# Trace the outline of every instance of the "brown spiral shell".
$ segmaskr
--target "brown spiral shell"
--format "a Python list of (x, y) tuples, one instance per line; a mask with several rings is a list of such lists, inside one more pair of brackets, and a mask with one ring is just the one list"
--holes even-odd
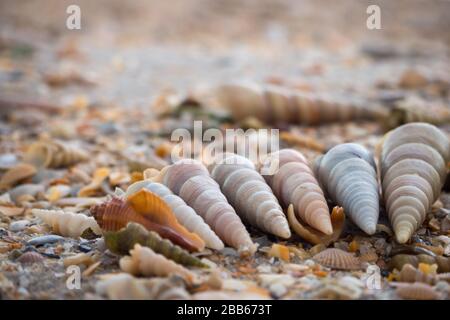
[(311, 95), (290, 90), (279, 86), (269, 85), (263, 87), (253, 84), (236, 83), (219, 86), (216, 90), (216, 95), (221, 106), (227, 108), (230, 112), (233, 118), (237, 120), (242, 120), (248, 117), (254, 117), (266, 123), (296, 123), (310, 125), (316, 125), (321, 123), (347, 121), (361, 119), (377, 119), (385, 114), (384, 109), (374, 108), (367, 108), (362, 106), (335, 102), (325, 98)]
[(295, 213), (305, 222), (316, 229), (330, 236), (333, 231), (328, 206), (324, 196), (323, 192), (318, 183), (304, 156), (296, 150), (290, 149), (283, 149), (269, 154), (262, 164), (260, 170), (263, 174), (263, 170), (272, 167), (274, 162), (278, 164), (278, 168), (273, 175), (264, 175), (264, 177), (283, 206), (287, 208), (291, 204), (293, 204)]
[(421, 225), (432, 205), (439, 197), (441, 188), (444, 184), (447, 172), (446, 164), (449, 160), (450, 150), (450, 144), (446, 135), (433, 125), (422, 123), (410, 123), (395, 129), (387, 134), (381, 146), (380, 161), (382, 188), (385, 205), (398, 242), (403, 243), (409, 240), (415, 230)]
[(430, 274), (426, 274), (423, 272), (417, 269), (413, 266), (410, 264), (405, 264), (399, 273), (397, 277), (398, 281), (411, 283), (418, 282), (424, 283), (432, 285), (436, 283), (437, 279), (436, 275)]
[(190, 232), (178, 223), (175, 216), (168, 205), (159, 197), (153, 193), (142, 188), (141, 190), (132, 195), (125, 201), (118, 198), (114, 198), (101, 204), (91, 208), (91, 213), (95, 218), (101, 228), (105, 231), (116, 231), (122, 229), (130, 222), (135, 222), (140, 224), (150, 231), (154, 231), (162, 237), (170, 240), (176, 244), (191, 251), (198, 251), (204, 249), (204, 242), (195, 234)]
[(42, 140), (31, 145), (27, 151), (24, 157), (25, 162), (31, 163), (39, 167), (55, 168), (71, 166), (77, 163), (88, 159), (87, 153), (78, 147), (63, 141), (53, 140)]
[(318, 263), (322, 265), (333, 269), (344, 270), (358, 270), (362, 269), (361, 261), (352, 254), (339, 249), (334, 248), (330, 248), (322, 251), (313, 256), (313, 260)]

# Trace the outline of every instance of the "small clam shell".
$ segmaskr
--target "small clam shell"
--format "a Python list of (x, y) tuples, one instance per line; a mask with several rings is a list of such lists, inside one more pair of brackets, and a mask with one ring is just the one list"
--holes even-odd
[(24, 163), (15, 166), (10, 169), (4, 173), (0, 180), (0, 188), (8, 188), (15, 185), (16, 184), (21, 181), (31, 177), (37, 172), (36, 168), (32, 165)]
[(397, 286), (396, 292), (399, 297), (403, 299), (418, 300), (436, 300), (441, 298), (440, 294), (431, 286), (427, 284), (416, 282), (417, 283), (407, 284), (405, 283)]
[(313, 260), (322, 265), (333, 269), (346, 270), (357, 270), (362, 269), (361, 261), (352, 254), (339, 249), (330, 248), (320, 252), (313, 256)]
[(16, 260), (22, 264), (30, 264), (39, 263), (43, 261), (44, 261), (44, 257), (39, 253), (34, 251), (29, 251), (24, 253), (19, 257)]

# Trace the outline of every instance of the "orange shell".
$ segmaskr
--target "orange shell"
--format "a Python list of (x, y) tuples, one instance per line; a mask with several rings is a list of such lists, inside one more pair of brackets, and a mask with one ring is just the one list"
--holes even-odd
[(144, 188), (132, 195), (125, 201), (119, 198), (115, 198), (91, 208), (91, 212), (100, 226), (105, 231), (116, 231), (126, 226), (128, 222), (132, 221), (141, 224), (148, 230), (157, 232), (161, 237), (166, 238), (179, 245), (191, 251), (199, 251), (203, 250), (205, 245), (202, 239), (195, 234), (190, 232), (178, 222), (174, 214), (169, 207), (160, 197), (145, 189)]
[(334, 248), (331, 248), (324, 250), (313, 256), (313, 260), (322, 265), (333, 269), (348, 270), (357, 270), (362, 269), (361, 261), (352, 254), (339, 249)]

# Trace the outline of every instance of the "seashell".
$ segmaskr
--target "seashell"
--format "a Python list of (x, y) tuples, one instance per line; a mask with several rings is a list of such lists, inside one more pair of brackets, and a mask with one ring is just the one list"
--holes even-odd
[(361, 261), (352, 254), (339, 249), (334, 248), (330, 248), (322, 251), (313, 256), (313, 260), (318, 263), (322, 265), (333, 269), (346, 270), (358, 270), (362, 269)]
[(177, 274), (185, 278), (186, 280), (191, 281), (194, 279), (195, 275), (190, 271), (170, 260), (169, 260), (162, 255), (156, 253), (148, 247), (143, 247), (139, 244), (135, 244), (134, 249), (130, 250), (130, 256), (126, 256), (120, 259), (119, 263), (122, 270), (133, 275), (156, 276), (168, 276), (172, 274)]
[(91, 213), (96, 219), (103, 231), (116, 231), (126, 226), (130, 222), (136, 222), (142, 225), (148, 230), (157, 232), (161, 237), (166, 238), (179, 245), (191, 251), (199, 251), (203, 250), (205, 245), (202, 239), (195, 234), (188, 231), (186, 228), (179, 224), (174, 214), (168, 205), (157, 195), (145, 189), (142, 189), (128, 197), (126, 201), (118, 198), (114, 198), (101, 204), (91, 208)]
[(123, 228), (118, 231), (105, 231), (103, 235), (105, 242), (107, 248), (115, 253), (122, 254), (126, 254), (133, 248), (136, 243), (150, 248), (157, 253), (164, 255), (165, 257), (183, 265), (202, 267), (208, 267), (197, 258), (196, 258), (180, 247), (171, 243), (169, 240), (161, 238), (158, 233), (146, 230), (143, 226), (137, 223), (131, 222), (127, 224), (126, 228)]
[(126, 273), (120, 273), (118, 274), (108, 275), (96, 283), (95, 289), (97, 294), (104, 295), (113, 300), (160, 300), (181, 299), (183, 300), (190, 299), (190, 295), (185, 289), (183, 285), (179, 283), (174, 283), (173, 278), (163, 278), (141, 279), (136, 278)]
[(0, 180), (0, 189), (4, 189), (9, 188), (13, 186), (21, 181), (31, 177), (36, 174), (37, 170), (34, 166), (26, 163), (22, 163), (13, 167), (7, 171), (3, 174)]
[(413, 265), (409, 264), (405, 264), (399, 273), (397, 277), (397, 280), (401, 282), (407, 282), (411, 283), (418, 282), (424, 283), (432, 285), (436, 283), (437, 281), (437, 277), (433, 274), (427, 274), (416, 268)]
[(70, 195), (72, 189), (70, 186), (62, 184), (58, 184), (60, 185), (55, 185), (50, 187), (46, 192), (45, 195), (46, 199), (52, 202)]
[(209, 172), (204, 165), (197, 161), (188, 161), (180, 160), (174, 164), (163, 169), (154, 179), (159, 179), (164, 184), (173, 192), (179, 196), (201, 216), (212, 229), (225, 243), (234, 247), (242, 254), (252, 254), (256, 251), (256, 247), (252, 241), (249, 234), (238, 215), (222, 193), (218, 184), (209, 176)]
[(44, 245), (48, 243), (54, 243), (65, 240), (63, 239), (65, 238), (58, 235), (43, 235), (45, 236), (40, 236), (33, 238), (27, 242), (28, 245), (39, 246)]
[(424, 123), (410, 123), (397, 128), (386, 135), (381, 146), (380, 161), (382, 189), (385, 205), (398, 242), (404, 243), (408, 241), (414, 232), (423, 222), (432, 205), (439, 197), (441, 188), (444, 184), (447, 172), (446, 164), (449, 160), (450, 150), (450, 144), (446, 135), (437, 128), (432, 125)]
[(210, 171), (212, 176), (220, 186), (223, 193), (231, 205), (232, 205), (243, 220), (264, 231), (286, 239), (290, 237), (291, 234), (287, 220), (276, 198), (262, 176), (256, 170), (254, 164), (246, 158), (232, 153), (227, 153), (218, 155)]
[(446, 273), (450, 272), (450, 257), (447, 257), (437, 256), (435, 259), (438, 266), (438, 272), (442, 273)]
[(424, 283), (417, 282), (410, 284), (403, 283), (397, 286), (396, 293), (399, 297), (403, 299), (418, 300), (436, 300), (441, 298), (440, 294), (436, 291), (435, 291), (433, 287), (429, 285)]
[(38, 194), (40, 193), (44, 193), (45, 189), (44, 185), (38, 184), (24, 184), (17, 186), (10, 190), (9, 191), (10, 196), (12, 201), (17, 202), (17, 200), (21, 197), (25, 195), (30, 195), (34, 197)]
[(190, 231), (198, 235), (205, 243), (207, 247), (217, 250), (221, 250), (225, 247), (223, 243), (219, 238), (196, 212), (184, 202), (184, 200), (170, 191), (165, 185), (147, 180), (139, 181), (129, 186), (124, 196), (128, 196), (143, 188), (144, 188), (160, 196), (169, 206), (172, 210), (180, 224)]
[(322, 187), (334, 202), (343, 207), (346, 213), (356, 225), (357, 225), (365, 232), (371, 235), (375, 233), (379, 214), (379, 198), (377, 176), (375, 163), (371, 153), (363, 147), (357, 144), (351, 143), (346, 143), (334, 147), (328, 151), (325, 155), (318, 158), (315, 163), (314, 170)]
[(252, 290), (235, 292), (237, 291), (213, 290), (210, 290), (201, 292), (193, 294), (193, 300), (269, 300), (270, 296), (266, 293)]
[(268, 172), (269, 168), (278, 168), (273, 175), (264, 175), (264, 177), (281, 203), (286, 207), (292, 203), (295, 211), (304, 222), (327, 235), (331, 235), (333, 231), (328, 206), (322, 191), (312, 171), (309, 167), (307, 161), (301, 153), (292, 149), (285, 149), (269, 154), (260, 167), (260, 173)]
[(77, 163), (88, 159), (88, 155), (81, 149), (77, 146), (64, 142), (56, 140), (43, 140), (33, 143), (28, 149), (24, 157), (25, 162), (33, 164), (38, 167), (55, 168), (72, 166)]
[(92, 254), (80, 253), (72, 256), (70, 256), (66, 258), (64, 258), (63, 263), (64, 267), (67, 267), (71, 265), (82, 265), (89, 266), (95, 263), (96, 262)]
[(288, 220), (290, 225), (295, 232), (301, 237), (309, 242), (313, 244), (322, 244), (326, 246), (338, 240), (345, 226), (345, 217), (344, 210), (340, 207), (334, 207), (331, 214), (331, 221), (333, 229), (333, 233), (331, 235), (327, 235), (316, 230), (308, 226), (301, 224), (296, 217), (292, 204), (290, 204), (287, 211)]
[(33, 215), (39, 218), (45, 223), (51, 226), (52, 230), (56, 233), (68, 237), (77, 238), (81, 236), (85, 230), (90, 228), (95, 234), (100, 235), (101, 231), (97, 223), (93, 217), (89, 217), (85, 215), (80, 213), (76, 213), (66, 212), (62, 210), (52, 210), (36, 209), (32, 209), (31, 212)]
[(103, 182), (107, 179), (110, 174), (110, 170), (107, 168), (99, 168), (95, 170), (92, 180), (89, 184), (80, 189), (78, 193), (78, 197), (89, 197), (94, 195), (98, 192), (101, 187)]
[(43, 262), (45, 258), (39, 253), (35, 251), (28, 251), (24, 253), (19, 257), (16, 260), (22, 264), (30, 264), (39, 263)]
[(235, 120), (241, 120), (250, 117), (254, 117), (266, 123), (295, 123), (309, 125), (315, 125), (328, 122), (338, 122), (363, 119), (373, 120), (385, 115), (384, 109), (378, 108), (370, 108), (357, 105), (340, 103), (324, 98), (294, 91), (275, 85), (269, 85), (262, 87), (255, 84), (238, 83), (222, 85), (218, 87), (215, 92), (218, 101), (221, 106), (228, 109)]

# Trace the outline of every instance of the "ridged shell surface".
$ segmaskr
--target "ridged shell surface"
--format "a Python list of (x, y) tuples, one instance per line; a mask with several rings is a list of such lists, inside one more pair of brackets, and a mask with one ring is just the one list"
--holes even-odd
[(361, 261), (352, 254), (339, 249), (334, 248), (330, 248), (322, 251), (313, 256), (313, 260), (322, 265), (333, 269), (344, 270), (358, 270), (362, 268)]
[(320, 183), (326, 191), (327, 195), (338, 205), (342, 206), (347, 215), (367, 234), (374, 234), (376, 230), (376, 226), (379, 214), (379, 197), (377, 176), (375, 163), (372, 154), (362, 146), (354, 143), (344, 143), (336, 146), (329, 150), (325, 155), (318, 158), (315, 162), (314, 170), (318, 178)]

